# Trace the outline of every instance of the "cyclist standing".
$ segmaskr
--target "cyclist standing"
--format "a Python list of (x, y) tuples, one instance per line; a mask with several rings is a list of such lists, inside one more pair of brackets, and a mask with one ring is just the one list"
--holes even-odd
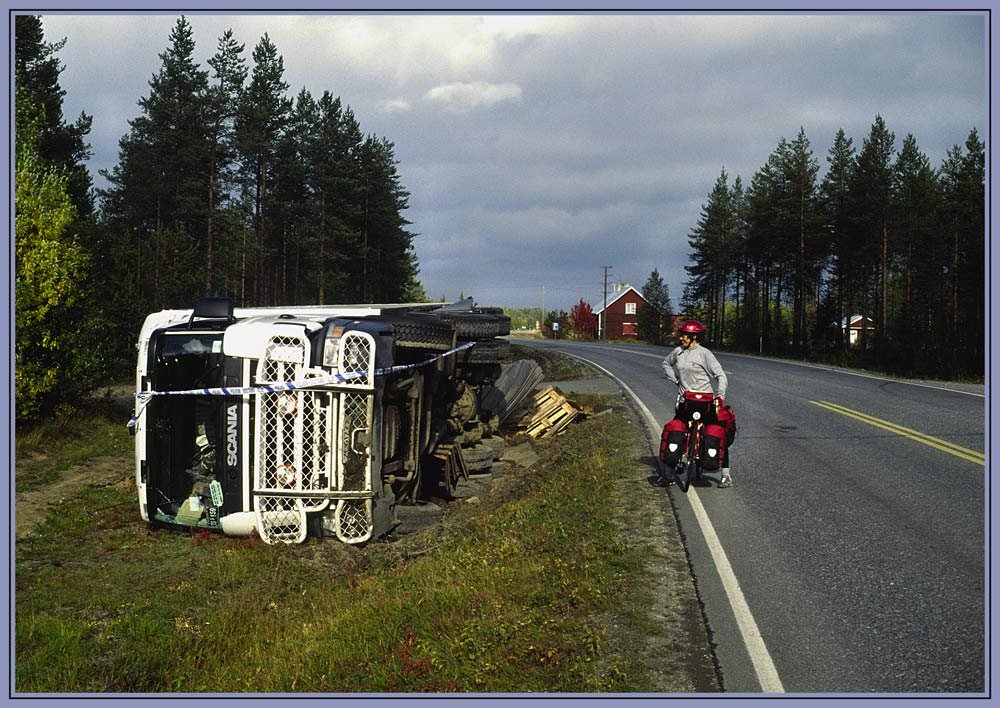
[[(687, 404), (682, 395), (689, 392), (713, 394), (717, 400), (717, 405), (721, 407), (728, 387), (728, 380), (725, 372), (713, 353), (700, 343), (707, 329), (702, 323), (692, 318), (679, 323), (677, 334), (680, 344), (662, 361), (662, 367), (668, 379), (678, 387), (680, 394), (677, 414), (683, 418), (683, 407)], [(731, 458), (727, 448), (718, 488), (728, 488), (733, 484), (730, 472)]]

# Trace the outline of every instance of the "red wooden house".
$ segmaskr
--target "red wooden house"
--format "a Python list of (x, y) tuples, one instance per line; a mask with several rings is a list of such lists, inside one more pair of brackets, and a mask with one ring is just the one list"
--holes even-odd
[(849, 317), (844, 318), (841, 323), (841, 327), (848, 332), (849, 342), (850, 345), (860, 345), (863, 329), (867, 329), (867, 337), (872, 338), (875, 329), (873, 320), (870, 317), (866, 318), (859, 314), (854, 314)]
[(611, 340), (620, 339), (637, 339), (638, 317), (638, 312), (640, 308), (646, 305), (646, 301), (638, 290), (627, 284), (620, 284), (615, 286), (614, 291), (609, 293), (606, 308), (602, 298), (599, 303), (600, 309), (595, 309), (595, 314), (598, 318), (598, 338)]

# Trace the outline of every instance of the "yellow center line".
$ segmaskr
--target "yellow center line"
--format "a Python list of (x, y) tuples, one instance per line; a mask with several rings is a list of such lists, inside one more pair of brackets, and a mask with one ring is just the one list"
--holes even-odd
[(852, 418), (940, 450), (969, 461), (985, 466), (985, 455), (981, 453), (891, 422), (887, 421), (826, 401), (808, 401), (813, 404), (836, 413)]

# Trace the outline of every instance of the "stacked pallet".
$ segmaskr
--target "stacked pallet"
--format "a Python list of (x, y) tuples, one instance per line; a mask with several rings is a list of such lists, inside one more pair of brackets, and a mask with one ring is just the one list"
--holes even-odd
[(526, 425), (523, 432), (533, 438), (540, 438), (554, 436), (561, 432), (578, 417), (584, 414), (584, 410), (574, 402), (568, 399), (557, 387), (550, 386), (533, 394), (533, 413), (521, 421)]

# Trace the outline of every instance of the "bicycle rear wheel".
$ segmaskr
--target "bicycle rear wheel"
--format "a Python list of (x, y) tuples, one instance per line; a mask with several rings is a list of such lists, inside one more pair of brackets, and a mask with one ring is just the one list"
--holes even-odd
[(694, 463), (683, 459), (670, 471), (676, 484), (681, 491), (686, 493), (690, 485), (690, 478), (691, 468)]

